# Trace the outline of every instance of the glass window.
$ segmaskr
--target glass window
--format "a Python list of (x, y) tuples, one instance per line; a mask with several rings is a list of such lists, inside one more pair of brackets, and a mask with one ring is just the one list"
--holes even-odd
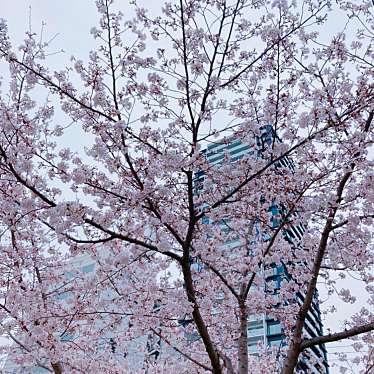
[(95, 264), (91, 264), (87, 265), (83, 267), (82, 268), (82, 272), (87, 273), (89, 273), (93, 271), (95, 266)]
[(254, 345), (256, 346), (260, 341), (262, 344), (263, 340), (263, 337), (261, 336), (258, 336), (254, 337), (249, 337), (248, 340), (248, 346), (252, 346)]
[(269, 344), (271, 347), (276, 346), (280, 346), (282, 341), (280, 338), (279, 340), (275, 340), (269, 341)]
[(257, 350), (257, 346), (256, 344), (254, 345), (249, 345), (248, 347), (248, 351), (250, 354), (257, 353), (258, 349)]
[(268, 331), (268, 335), (271, 335), (282, 334), (282, 332), (281, 325), (278, 323), (272, 323), (274, 324), (269, 324), (267, 329)]
[(258, 336), (262, 336), (264, 334), (264, 330), (263, 327), (257, 327), (259, 328), (249, 329), (248, 330), (248, 336), (251, 337)]
[(70, 334), (66, 333), (64, 333), (61, 337), (61, 341), (64, 342), (72, 342), (74, 340), (74, 336)]
[[(253, 319), (249, 322), (248, 323), (248, 329), (252, 329), (261, 327), (262, 329), (263, 323), (262, 319)], [(256, 318), (256, 316), (249, 316), (252, 317)]]

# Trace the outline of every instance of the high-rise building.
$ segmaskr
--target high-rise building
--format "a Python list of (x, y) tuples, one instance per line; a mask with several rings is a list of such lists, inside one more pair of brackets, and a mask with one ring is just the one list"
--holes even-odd
[[(222, 163), (225, 157), (231, 162), (234, 163), (245, 156), (252, 155), (252, 157), (261, 157), (262, 152), (273, 143), (272, 126), (266, 126), (261, 129), (261, 134), (255, 139), (254, 144), (246, 144), (242, 141), (234, 138), (210, 144), (203, 152), (210, 165), (217, 165)], [(256, 354), (259, 342), (271, 347), (282, 347), (286, 345), (286, 340), (280, 322), (270, 314), (261, 314), (263, 315), (250, 316), (248, 323), (248, 346), (250, 354)], [(306, 350), (300, 357), (298, 365), (298, 372), (321, 374), (329, 374), (329, 368), (326, 349), (324, 345), (319, 345)], [(323, 335), (323, 328), (318, 298), (318, 293), (316, 292), (313, 299), (312, 305), (307, 315), (304, 328), (304, 333), (306, 337), (311, 338)], [(287, 264), (283, 264), (279, 266), (274, 264), (263, 268), (263, 275), (267, 284), (272, 284), (273, 292), (280, 288), (281, 282), (290, 280), (290, 275), (287, 271)], [(289, 243), (294, 244), (301, 240), (304, 232), (304, 227), (300, 224), (298, 225), (293, 225), (283, 230), (284, 237)], [(195, 174), (195, 180), (197, 193), (203, 189), (203, 181), (205, 177), (205, 173), (198, 170)], [(278, 161), (278, 167), (295, 170), (294, 164), (290, 158), (284, 157)], [(279, 212), (280, 207), (273, 205), (271, 209), (273, 216), (273, 227), (275, 228), (279, 223), (276, 218)], [(302, 293), (298, 292), (295, 297), (294, 303), (301, 304), (304, 298)], [(238, 240), (237, 244), (230, 242), (230, 248), (236, 245), (242, 245)], [(266, 293), (266, 285), (264, 291)]]

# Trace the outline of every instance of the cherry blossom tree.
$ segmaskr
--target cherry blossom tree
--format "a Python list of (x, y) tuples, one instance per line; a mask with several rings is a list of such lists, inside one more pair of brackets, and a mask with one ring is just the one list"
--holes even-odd
[[(48, 46), (29, 31), (22, 46), (14, 47), (9, 39), (5, 20), (0, 22), (0, 56), (9, 73), (2, 86), (0, 106), (1, 286), (1, 332), (12, 341), (11, 355), (20, 366), (38, 366), (55, 373), (205, 373), (294, 373), (301, 356), (313, 346), (350, 338), (373, 344), (373, 256), (372, 227), (374, 215), (373, 132), (374, 101), (373, 66), (374, 6), (371, 1), (315, 0), (182, 0), (165, 3), (156, 16), (133, 0), (127, 6), (108, 0), (96, 0), (100, 23), (90, 31), (98, 46), (87, 56), (73, 57), (60, 72), (48, 68)], [(359, 277), (371, 299), (350, 318), (345, 329), (309, 339), (304, 333), (305, 319), (315, 297), (318, 282), (348, 303), (355, 303), (355, 289), (340, 289), (334, 275), (344, 277), (351, 271)], [(279, 350), (259, 345), (256, 358), (248, 353), (248, 316), (267, 313), (281, 322), (287, 344)], [(246, 154), (237, 161), (226, 150), (220, 163), (209, 162), (205, 148), (214, 145), (230, 145), (235, 140), (247, 146)], [(88, 276), (76, 270), (73, 276), (67, 276), (73, 260), (86, 255), (96, 262), (96, 271)], [(266, 270), (274, 265), (286, 266), (288, 277), (276, 288), (266, 281)], [(150, 334), (166, 348), (155, 360), (148, 355), (144, 338)], [(129, 364), (131, 343), (146, 357), (137, 370)], [(90, 140), (90, 145), (78, 151), (69, 146), (68, 133)], [(303, 227), (302, 238), (290, 240), (289, 232), (293, 226)], [(326, 32), (338, 19), (342, 26), (336, 34)], [(371, 354), (359, 358), (370, 368)], [(294, 297), (298, 293), (304, 295), (301, 302)]]

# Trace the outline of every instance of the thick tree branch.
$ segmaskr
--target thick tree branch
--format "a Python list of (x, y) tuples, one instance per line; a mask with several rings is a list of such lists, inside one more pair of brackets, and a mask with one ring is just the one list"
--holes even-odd
[(305, 349), (309, 348), (313, 346), (327, 343), (349, 338), (355, 336), (369, 332), (374, 330), (374, 322), (363, 325), (354, 327), (341, 332), (330, 334), (323, 336), (319, 336), (311, 339), (307, 339), (302, 342), (300, 346), (301, 351)]
[[(136, 238), (133, 238), (127, 235), (121, 234), (104, 227), (100, 224), (90, 218), (83, 218), (84, 222), (92, 226), (109, 235), (109, 237), (99, 240), (99, 242), (104, 242), (108, 241), (112, 239), (119, 239), (127, 242), (133, 244), (139, 245), (148, 249), (153, 250), (160, 253), (169, 256), (180, 263), (181, 257), (170, 251), (160, 251), (156, 246)], [(20, 183), (28, 189), (37, 196), (51, 208), (57, 207), (57, 204), (51, 199), (41, 192), (35, 187), (29, 183), (18, 173), (10, 162), (7, 162), (7, 165), (9, 169), (19, 183)], [(0, 145), (0, 153), (6, 161), (7, 161), (7, 157), (4, 150)], [(76, 242), (83, 242), (78, 239), (71, 238)], [(53, 227), (49, 225), (50, 229)], [(67, 237), (69, 238), (69, 234)]]
[[(292, 374), (296, 366), (299, 355), (301, 351), (302, 337), (302, 332), (307, 314), (311, 306), (321, 268), (327, 248), (330, 235), (333, 230), (333, 224), (340, 205), (343, 199), (344, 190), (356, 167), (354, 160), (350, 166), (350, 167), (342, 176), (338, 183), (336, 190), (335, 200), (334, 204), (330, 207), (323, 231), (322, 231), (318, 248), (314, 260), (311, 279), (307, 287), (303, 304), (301, 306), (297, 316), (297, 319), (292, 339), (282, 371), (282, 374)], [(365, 124), (363, 131), (364, 135), (368, 132), (374, 117), (373, 112), (370, 112)], [(354, 156), (355, 158), (359, 156), (361, 152), (357, 152)]]
[(220, 363), (219, 356), (214, 343), (212, 340), (207, 327), (201, 314), (197, 299), (194, 285), (192, 277), (190, 265), (188, 257), (184, 256), (182, 264), (182, 270), (188, 301), (193, 304), (193, 309), (192, 316), (194, 320), (197, 330), (202, 340), (210, 360), (212, 366), (212, 370), (213, 374), (223, 374), (222, 369)]

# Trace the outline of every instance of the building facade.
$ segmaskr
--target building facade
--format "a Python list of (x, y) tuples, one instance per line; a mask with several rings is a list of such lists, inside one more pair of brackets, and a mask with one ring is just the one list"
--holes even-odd
[[(241, 159), (245, 156), (260, 157), (266, 147), (270, 147), (273, 141), (272, 126), (266, 126), (261, 129), (261, 134), (255, 140), (254, 144), (246, 144), (241, 141), (234, 138), (224, 141), (210, 144), (203, 152), (207, 160), (210, 165), (218, 165), (226, 159), (233, 163)], [(280, 322), (270, 314), (262, 314), (264, 315), (250, 316), (248, 323), (248, 346), (250, 354), (257, 354), (259, 342), (269, 347), (285, 347), (286, 341)], [(299, 373), (328, 374), (329, 368), (326, 349), (324, 345), (319, 345), (305, 351), (300, 358), (297, 369)], [(304, 328), (304, 333), (307, 338), (311, 338), (323, 335), (323, 327), (317, 292), (316, 292), (313, 299), (312, 305), (307, 315)], [(266, 284), (272, 284), (272, 292), (278, 292), (282, 282), (290, 280), (290, 275), (287, 271), (287, 263), (280, 266), (274, 264), (262, 269)], [(304, 231), (304, 227), (300, 224), (291, 226), (284, 230), (283, 234), (285, 239), (290, 243), (296, 245), (302, 238)], [(284, 157), (279, 160), (277, 167), (290, 169), (294, 171), (295, 167), (291, 159)], [(195, 181), (197, 188), (197, 193), (203, 189), (204, 172), (200, 171), (195, 173)], [(276, 228), (279, 223), (276, 218), (280, 208), (274, 205), (271, 208), (274, 219), (272, 220), (273, 228)], [(303, 293), (298, 292), (293, 301), (300, 305), (304, 299)], [(227, 243), (227, 248), (232, 248), (236, 245), (241, 245), (240, 241)]]

